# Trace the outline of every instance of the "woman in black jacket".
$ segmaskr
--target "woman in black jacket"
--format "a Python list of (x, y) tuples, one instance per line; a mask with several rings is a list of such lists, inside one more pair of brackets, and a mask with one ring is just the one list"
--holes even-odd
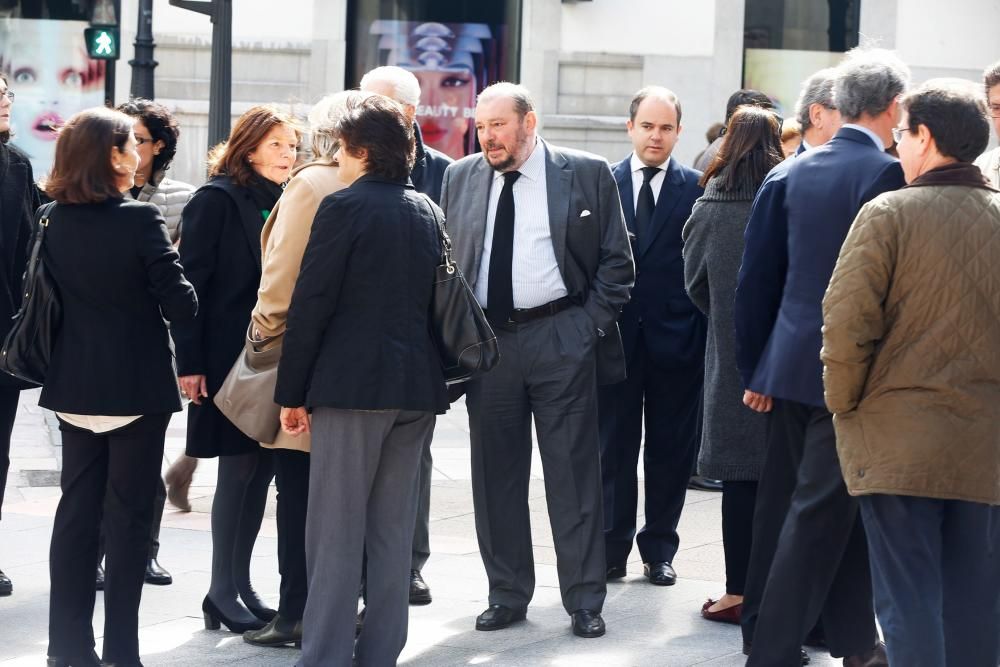
[(215, 406), (213, 399), (243, 348), (261, 276), (261, 233), (266, 219), (280, 196), (295, 160), (299, 135), (291, 118), (271, 107), (257, 105), (246, 112), (236, 123), (228, 140), (210, 153), (210, 180), (197, 191), (182, 213), (183, 240), (180, 245), (181, 261), (201, 300), (196, 320), (173, 327), (181, 389), (192, 401), (188, 414), (186, 454), (200, 458), (219, 457), (218, 478), (212, 509), (213, 550), (211, 584), (202, 606), (207, 628), (217, 629), (221, 623), (238, 633), (262, 628), (277, 612), (266, 607), (251, 585), (249, 571), (252, 549), (262, 522), (268, 487), (274, 474), (271, 452), (238, 430)]
[(97, 107), (77, 114), (60, 130), (53, 168), (44, 189), (56, 203), (46, 214), (49, 220), (41, 256), (60, 293), (62, 316), (39, 404), (56, 412), (63, 440), (62, 495), (54, 520), (50, 557), (49, 667), (98, 666), (92, 622), (95, 597), (93, 574), (97, 565), (99, 529), (104, 521), (107, 554), (103, 663), (124, 667), (140, 666), (138, 646), (138, 611), (146, 565), (154, 496), (159, 476), (169, 415), (181, 409), (166, 319), (175, 322), (192, 319), (197, 311), (196, 293), (184, 276), (162, 217), (154, 205), (124, 200), (121, 194), (131, 188), (139, 159), (129, 116)]
[[(21, 281), (25, 269), (26, 245), (31, 232), (32, 218), (39, 203), (39, 195), (33, 180), (32, 168), (27, 156), (10, 144), (10, 116), (15, 93), (9, 89), (7, 77), (0, 72), (0, 340), (6, 337), (13, 316), (20, 304)], [(15, 419), (20, 389), (24, 387), (13, 377), (0, 378), (0, 507), (2, 507), (3, 497), (9, 466), (10, 439)], [(0, 596), (10, 595), (13, 589), (10, 579), (0, 569)]]
[[(353, 664), (365, 666), (394, 664), (406, 641), (410, 564), (421, 452), (433, 433), (435, 417), (449, 407), (440, 359), (431, 337), (428, 318), (440, 247), (435, 219), (441, 211), (408, 182), (414, 151), (413, 129), (397, 103), (375, 94), (347, 111), (338, 123), (340, 179), (351, 186), (325, 198), (317, 212), (289, 309), (275, 398), (282, 407), (282, 427), (292, 435), (312, 431), (306, 553), (311, 581), (304, 614), (302, 667)], [(367, 617), (358, 641), (354, 646), (355, 619), (363, 549), (367, 541)]]

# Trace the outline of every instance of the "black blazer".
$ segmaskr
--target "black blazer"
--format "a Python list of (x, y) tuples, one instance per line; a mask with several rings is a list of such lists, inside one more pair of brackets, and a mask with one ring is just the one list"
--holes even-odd
[(454, 160), (445, 154), (424, 144), (421, 131), (418, 124), (414, 123), (415, 143), (415, 160), (410, 174), (410, 178), (417, 192), (428, 195), (436, 204), (440, 205), (444, 173), (447, 168)]
[(661, 369), (700, 366), (704, 363), (707, 320), (691, 301), (685, 287), (681, 231), (703, 189), (699, 185), (701, 173), (679, 163), (676, 157), (670, 160), (653, 213), (650, 238), (637, 238), (630, 156), (612, 166), (619, 191), (626, 224), (629, 230), (636, 267), (636, 278), (629, 302), (624, 306), (619, 320), (627, 366), (632, 362), (641, 329), (650, 360)]
[(22, 279), (27, 259), (27, 244), (32, 232), (33, 216), (40, 203), (39, 193), (33, 181), (32, 167), (27, 157), (12, 145), (0, 143), (0, 337), (5, 337), (11, 326), (11, 319), (20, 306)]
[(290, 305), (274, 401), (284, 406), (330, 407), (361, 410), (394, 409), (444, 413), (448, 405), (440, 358), (429, 332), (429, 314), (435, 271), (440, 259), (440, 244), (432, 205), (409, 184), (387, 181), (367, 174), (347, 188), (325, 198), (317, 212)]
[(62, 305), (62, 321), (39, 404), (52, 410), (79, 414), (128, 416), (174, 412), (181, 409), (170, 338), (164, 318), (176, 322), (192, 319), (197, 311), (197, 298), (191, 285), (186, 279), (167, 233), (164, 219), (154, 205), (114, 197), (98, 204), (56, 205), (50, 213), (42, 257), (58, 288)]

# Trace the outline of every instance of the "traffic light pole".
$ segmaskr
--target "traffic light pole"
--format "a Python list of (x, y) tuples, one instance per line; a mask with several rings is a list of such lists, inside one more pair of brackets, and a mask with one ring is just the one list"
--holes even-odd
[(153, 56), (155, 47), (152, 30), (153, 0), (139, 0), (138, 24), (136, 38), (134, 43), (135, 51), (135, 58), (129, 61), (132, 70), (130, 94), (133, 98), (140, 97), (148, 99), (154, 99), (155, 95), (154, 70), (158, 64)]
[[(113, 108), (115, 105), (116, 66), (116, 60), (105, 60), (105, 106)], [(114, 0), (114, 20), (117, 25), (121, 12), (121, 0)]]
[(209, 147), (227, 139), (230, 131), (232, 71), (232, 0), (169, 0), (171, 5), (210, 16), (213, 26), (212, 43), (210, 91), (208, 127), (208, 141)]

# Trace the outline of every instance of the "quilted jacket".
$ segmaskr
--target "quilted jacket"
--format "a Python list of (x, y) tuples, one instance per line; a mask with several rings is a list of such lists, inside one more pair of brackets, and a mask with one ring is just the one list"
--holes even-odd
[[(179, 239), (181, 215), (183, 209), (195, 192), (195, 187), (189, 184), (164, 177), (162, 171), (143, 186), (137, 198), (138, 201), (149, 202), (156, 205), (165, 219), (167, 228), (172, 242), (176, 243)], [(130, 192), (126, 190), (125, 197), (131, 198)]]
[(1000, 193), (986, 185), (922, 184), (919, 179), (909, 187), (879, 196), (861, 209), (844, 244), (823, 302), (823, 349), (825, 400), (834, 417), (840, 464), (851, 495), (880, 493), (1000, 504), (1000, 272)]

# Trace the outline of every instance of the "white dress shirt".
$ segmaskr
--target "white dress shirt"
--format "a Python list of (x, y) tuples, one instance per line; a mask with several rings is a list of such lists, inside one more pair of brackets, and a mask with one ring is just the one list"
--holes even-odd
[[(632, 177), (633, 213), (637, 208), (639, 193), (644, 180), (644, 174), (642, 170), (646, 165), (633, 153), (630, 160), (630, 166)], [(657, 167), (661, 170), (650, 180), (650, 186), (652, 190), (654, 201), (654, 206), (658, 201), (658, 196), (665, 178), (665, 174), (670, 162), (670, 156), (667, 160)]]
[[(517, 309), (533, 308), (565, 296), (568, 292), (558, 267), (552, 242), (547, 200), (545, 146), (536, 140), (536, 145), (527, 160), (518, 170), (522, 174), (513, 185), (515, 217), (512, 272), (513, 306)], [(504, 184), (503, 172), (494, 172), (489, 197), (489, 202), (482, 257), (474, 291), (477, 299), (483, 308), (488, 308), (488, 282), (493, 233), (499, 198)]]
[(870, 129), (860, 125), (852, 123), (846, 123), (841, 126), (843, 128), (849, 128), (866, 134), (880, 151), (884, 151), (885, 147), (884, 143), (880, 137)]

